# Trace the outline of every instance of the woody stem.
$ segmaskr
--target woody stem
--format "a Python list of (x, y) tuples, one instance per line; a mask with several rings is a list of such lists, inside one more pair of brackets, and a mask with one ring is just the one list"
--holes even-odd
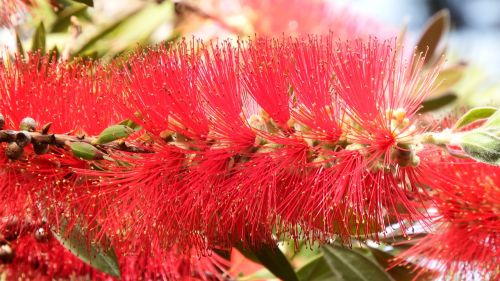
[[(77, 136), (65, 134), (45, 134), (38, 132), (19, 131), (11, 130), (0, 130), (0, 142), (16, 142), (21, 140), (21, 138), (26, 138), (26, 134), (31, 137), (31, 143), (35, 143), (51, 145), (62, 147), (68, 143), (77, 142), (82, 142), (86, 143), (93, 144), (92, 141), (95, 140), (95, 137), (82, 136)], [(124, 142), (111, 142), (113, 143), (101, 144), (97, 146), (107, 149), (117, 150), (122, 151), (136, 153), (152, 153), (152, 151), (135, 145), (127, 144)]]

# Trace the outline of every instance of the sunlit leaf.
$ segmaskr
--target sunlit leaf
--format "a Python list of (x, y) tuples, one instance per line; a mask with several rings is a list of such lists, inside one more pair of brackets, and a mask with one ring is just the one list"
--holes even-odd
[(500, 165), (500, 110), (496, 110), (486, 121), (482, 126), (473, 130), (461, 133), (455, 134), (452, 140), (453, 144), (457, 144), (460, 145), (464, 152), (469, 156), (481, 162), (496, 165)]
[(466, 126), (476, 121), (487, 118), (494, 114), (497, 110), (495, 107), (477, 107), (470, 110), (463, 115), (455, 124), (453, 128), (456, 130)]
[(436, 79), (436, 82), (438, 85), (432, 92), (430, 95), (432, 97), (436, 97), (451, 90), (457, 83), (461, 81), (465, 73), (466, 67), (463, 65), (455, 65), (457, 66), (450, 67), (445, 69), (440, 72)]
[(174, 5), (172, 1), (166, 1), (159, 5), (149, 5), (144, 8), (125, 16), (106, 26), (102, 27), (92, 34), (82, 34), (79, 38), (73, 50), (73, 55), (86, 55), (93, 52), (97, 52), (99, 56), (105, 55), (111, 57), (128, 49), (136, 48), (138, 44), (142, 43), (147, 41), (152, 33), (163, 23), (171, 23), (174, 19)]

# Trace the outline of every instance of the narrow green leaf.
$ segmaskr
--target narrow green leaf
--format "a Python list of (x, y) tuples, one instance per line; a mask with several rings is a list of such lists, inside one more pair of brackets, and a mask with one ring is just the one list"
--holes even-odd
[(93, 7), (94, 5), (93, 0), (72, 0), (72, 1), (84, 4), (88, 6)]
[(42, 20), (38, 26), (35, 31), (32, 41), (32, 51), (40, 51), (41, 53), (45, 53), (46, 45), (46, 41), (45, 28)]
[(423, 113), (433, 111), (441, 108), (450, 104), (456, 100), (457, 96), (453, 93), (448, 93), (435, 98), (430, 99), (426, 100), (422, 103), (422, 108), (419, 109), (418, 113)]
[(361, 254), (353, 250), (337, 246), (324, 246), (322, 249), (326, 263), (334, 273), (338, 275), (343, 281), (394, 281), (390, 275), (386, 272), (380, 266)]
[(244, 256), (261, 264), (264, 266), (277, 277), (283, 280), (292, 281), (298, 281), (298, 277), (295, 273), (293, 268), (286, 257), (281, 251), (277, 245), (264, 245), (250, 249), (247, 247), (236, 247)]
[(16, 31), (16, 50), (19, 55), (20, 55), (23, 59), (25, 54), (24, 50), (21, 40), (18, 33)]
[(439, 53), (439, 50), (442, 40), (446, 35), (449, 31), (450, 27), (450, 15), (448, 10), (441, 10), (435, 14), (429, 19), (419, 40), (418, 41), (416, 48), (418, 52), (427, 53), (425, 60), (425, 64), (432, 62)]
[(134, 131), (133, 129), (127, 126), (123, 125), (114, 125), (109, 127), (102, 131), (98, 137), (93, 143), (96, 144), (105, 144), (114, 141), (118, 139), (125, 138), (132, 134)]
[(487, 118), (493, 115), (497, 110), (496, 108), (492, 107), (477, 107), (470, 110), (463, 115), (455, 124), (453, 128), (455, 130), (459, 129), (468, 125), (474, 122), (475, 121)]
[(471, 157), (481, 162), (496, 165), (500, 165), (500, 127), (495, 128), (495, 130), (490, 130), (484, 127), (482, 127), (477, 129), (463, 133), (458, 136), (458, 143), (466, 154)]
[[(73, 50), (73, 55), (84, 55), (96, 52), (100, 56), (112, 57), (128, 49), (136, 48), (141, 43), (148, 42), (150, 36), (161, 24), (171, 22), (175, 19), (174, 10), (174, 5), (172, 1), (164, 1), (161, 5), (152, 4), (148, 5), (144, 8), (133, 12), (125, 16), (106, 26), (102, 27), (92, 34), (82, 34), (78, 39)], [(137, 28), (139, 26), (142, 28)]]
[(74, 155), (82, 159), (89, 160), (102, 160), (103, 158), (103, 153), (91, 144), (83, 142), (74, 142), (72, 143), (71, 144), (71, 149)]
[(322, 254), (309, 262), (303, 266), (297, 271), (297, 275), (300, 281), (331, 281), (340, 280), (330, 268), (324, 258)]
[(63, 221), (62, 220), (59, 231), (52, 230), (52, 233), (61, 244), (72, 253), (81, 260), (100, 271), (119, 278), (120, 276), (120, 270), (117, 258), (114, 249), (109, 246), (104, 246), (99, 243), (89, 242), (84, 230), (80, 226), (75, 225), (68, 231), (66, 230), (67, 222)]

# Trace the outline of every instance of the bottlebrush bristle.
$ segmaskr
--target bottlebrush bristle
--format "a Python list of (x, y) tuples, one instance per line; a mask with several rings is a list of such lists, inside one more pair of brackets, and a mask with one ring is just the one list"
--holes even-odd
[[(412, 145), (398, 144), (416, 132), (414, 115), (420, 103), (432, 87), (438, 68), (423, 72), (420, 53), (406, 60), (396, 50), (394, 41), (380, 41), (376, 39), (341, 41), (331, 36), (302, 39), (257, 39), (232, 45), (226, 41), (207, 45), (182, 42), (165, 49), (151, 50), (130, 60), (130, 67), (123, 75), (118, 71), (115, 75), (130, 78), (125, 82), (126, 95), (118, 107), (121, 115), (130, 116), (140, 112), (134, 120), (155, 134), (166, 133), (164, 152), (174, 146), (178, 157), (186, 159), (176, 169), (183, 170), (165, 173), (163, 165), (136, 165), (110, 172), (93, 172), (107, 189), (124, 190), (114, 184), (117, 177), (128, 183), (122, 195), (132, 200), (121, 200), (115, 212), (128, 220), (130, 215), (136, 212), (144, 215), (144, 219), (134, 216), (137, 231), (151, 233), (159, 231), (147, 224), (152, 215), (158, 218), (145, 202), (173, 214), (154, 223), (170, 230), (175, 225), (187, 233), (201, 233), (209, 239), (207, 245), (218, 242), (230, 245), (241, 240), (251, 243), (268, 240), (273, 229), (286, 233), (300, 227), (303, 235), (312, 240), (339, 235), (347, 241), (350, 235), (372, 234), (383, 230), (388, 222), (396, 218), (404, 230), (407, 224), (425, 217), (409, 199), (421, 196), (418, 186), (420, 173)], [(143, 178), (130, 175), (147, 175), (156, 181), (146, 185)], [(161, 163), (163, 158), (154, 156), (140, 160)], [(144, 197), (148, 200), (131, 199)]]
[[(48, 205), (53, 213), (44, 219), (57, 226), (63, 216), (70, 226), (83, 223), (89, 230), (90, 239), (108, 237), (123, 255), (135, 253), (147, 240), (154, 248), (192, 253), (238, 245), (258, 245), (275, 242), (275, 234), (323, 242), (339, 237), (348, 244), (352, 236), (377, 238), (388, 224), (399, 223), (404, 233), (413, 222), (426, 219), (422, 199), (427, 193), (420, 185), (428, 160), (412, 141), (412, 136), (419, 133), (416, 111), (431, 89), (439, 67), (423, 70), (419, 53), (407, 59), (397, 51), (394, 40), (380, 41), (375, 38), (343, 41), (331, 35), (321, 37), (269, 39), (256, 38), (248, 42), (181, 42), (134, 55), (122, 65), (115, 64), (105, 67), (98, 64), (48, 62), (48, 57), (32, 55), (27, 63), (17, 59), (12, 68), (0, 68), (0, 101), (8, 128), (15, 128), (24, 117), (33, 117), (38, 123), (55, 122), (51, 129), (81, 138), (89, 134), (96, 135), (108, 126), (129, 118), (143, 128), (117, 144), (148, 148), (148, 153), (134, 153), (97, 144), (92, 148), (107, 155), (105, 159), (81, 160), (63, 145), (51, 146), (50, 153), (38, 155), (28, 148), (18, 161), (3, 159), (0, 196), (12, 206), (32, 206), (39, 219), (42, 211)], [(16, 207), (15, 214), (19, 217), (33, 213)], [(20, 195), (11, 195), (26, 183)]]
[(414, 261), (424, 265), (428, 268), (436, 269), (450, 277), (459, 280), (479, 279), (484, 280), (497, 280), (500, 276), (500, 268), (499, 263), (500, 251), (499, 247), (500, 233), (499, 209), (500, 203), (500, 168), (466, 159), (461, 159), (435, 153), (429, 155), (434, 161), (428, 161), (428, 168), (434, 172), (436, 176), (428, 176), (423, 179), (434, 190), (430, 198), (434, 203), (435, 213), (433, 223), (436, 230), (419, 240), (417, 244), (399, 256), (399, 262), (404, 264), (405, 260)]

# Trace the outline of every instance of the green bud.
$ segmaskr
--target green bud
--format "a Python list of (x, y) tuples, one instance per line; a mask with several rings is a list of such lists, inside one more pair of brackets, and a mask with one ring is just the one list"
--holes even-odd
[(88, 143), (82, 142), (75, 142), (71, 143), (71, 148), (74, 155), (82, 159), (89, 160), (100, 160), (104, 159), (103, 156), (104, 156), (102, 152), (92, 145)]
[(105, 144), (119, 139), (128, 137), (128, 136), (134, 132), (135, 131), (131, 128), (127, 126), (123, 125), (114, 125), (107, 128), (101, 132), (99, 136), (93, 143), (96, 144)]

